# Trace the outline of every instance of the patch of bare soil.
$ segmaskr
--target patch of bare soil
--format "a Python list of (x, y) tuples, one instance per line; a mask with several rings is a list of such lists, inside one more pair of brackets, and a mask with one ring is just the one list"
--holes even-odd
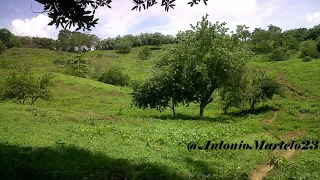
[[(259, 165), (253, 173), (249, 176), (250, 180), (261, 180), (273, 169), (275, 165), (274, 163), (274, 159), (280, 157), (281, 155), (287, 160), (291, 158), (295, 155), (296, 155), (297, 151), (293, 149), (289, 149), (287, 150), (275, 150), (273, 153), (273, 157), (269, 162), (265, 164)], [(300, 136), (307, 134), (307, 131), (301, 130), (297, 130), (281, 136), (281, 138), (288, 139), (295, 139)], [(269, 123), (270, 123), (276, 119), (279, 109), (275, 109), (274, 114), (275, 115), (266, 122)], [(267, 130), (266, 134), (269, 135), (271, 134)]]
[(274, 161), (275, 158), (280, 157), (282, 155), (287, 160), (291, 158), (295, 155), (296, 155), (297, 151), (293, 149), (290, 149), (286, 150), (282, 150), (276, 151), (273, 153), (273, 157), (274, 159), (271, 159), (268, 163), (258, 166), (254, 172), (250, 175), (249, 179), (252, 180), (262, 180), (274, 167), (275, 166)]
[(289, 89), (291, 91), (299, 95), (299, 96), (303, 96), (304, 94), (304, 93), (298, 90), (294, 89), (286, 79), (283, 73), (284, 72), (280, 72), (278, 76), (277, 82), (282, 85), (283, 85)]
[(281, 138), (286, 139), (295, 139), (300, 136), (302, 136), (308, 133), (306, 132), (308, 131), (302, 130), (296, 130), (298, 131), (293, 131), (287, 134), (281, 136)]
[(279, 109), (278, 107), (274, 109), (274, 113), (273, 117), (270, 118), (266, 121), (262, 121), (262, 124), (269, 124), (273, 122), (277, 117), (278, 113), (280, 109), (280, 107)]

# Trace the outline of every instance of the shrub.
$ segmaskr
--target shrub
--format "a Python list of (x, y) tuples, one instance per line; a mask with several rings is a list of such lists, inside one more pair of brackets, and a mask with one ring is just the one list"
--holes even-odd
[(90, 70), (88, 63), (88, 62), (85, 58), (84, 60), (83, 54), (78, 54), (76, 57), (70, 60), (68, 60), (67, 64), (67, 68), (66, 72), (67, 74), (79, 77), (86, 77)]
[(52, 86), (51, 79), (53, 78), (50, 74), (46, 74), (43, 76), (39, 78), (34, 77), (32, 73), (29, 68), (30, 67), (24, 67), (26, 68), (20, 70), (20, 73), (16, 74), (18, 73), (11, 72), (5, 83), (3, 90), (1, 94), (3, 100), (9, 99), (15, 102), (16, 103), (25, 104), (25, 103), (27, 99), (31, 99), (30, 102), (31, 105), (34, 104), (37, 99), (43, 99), (47, 100), (51, 99), (52, 96), (50, 91), (48, 88)]
[(312, 58), (308, 56), (303, 57), (303, 60), (301, 61), (306, 62), (312, 61)]
[(251, 69), (245, 75), (241, 82), (229, 87), (225, 87), (222, 91), (223, 108), (225, 112), (231, 107), (235, 107), (244, 110), (249, 106), (252, 111), (255, 109), (255, 105), (260, 102), (272, 99), (274, 94), (283, 95), (282, 90), (279, 84), (275, 80), (270, 78), (271, 77), (266, 76), (264, 72)]
[(132, 42), (130, 40), (126, 39), (121, 39), (116, 45), (117, 53), (124, 54), (129, 54), (131, 50), (132, 46)]
[(301, 57), (308, 56), (312, 57), (313, 58), (317, 58), (319, 57), (319, 53), (317, 49), (317, 46), (315, 42), (316, 41), (310, 40), (306, 41), (301, 42), (300, 50), (301, 52)]
[(149, 47), (145, 47), (139, 52), (138, 57), (142, 60), (146, 60), (150, 58), (151, 54), (151, 49)]
[(99, 77), (98, 81), (103, 82), (109, 84), (115, 85), (124, 86), (128, 85), (130, 80), (129, 76), (124, 74), (121, 70), (120, 68), (110, 68), (109, 70), (105, 72)]
[(272, 61), (281, 61), (288, 60), (290, 56), (290, 55), (287, 51), (287, 49), (282, 47), (277, 47), (279, 48), (274, 49), (269, 56), (269, 60)]
[(6, 48), (5, 44), (0, 40), (0, 54), (2, 54), (2, 53)]

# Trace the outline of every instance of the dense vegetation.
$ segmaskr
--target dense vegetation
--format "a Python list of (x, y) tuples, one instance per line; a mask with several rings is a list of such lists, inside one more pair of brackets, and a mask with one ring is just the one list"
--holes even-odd
[[(0, 56), (0, 81), (1, 85), (0, 122), (0, 179), (248, 179), (258, 166), (272, 161), (276, 166), (265, 178), (270, 179), (316, 179), (320, 176), (318, 166), (320, 149), (297, 151), (292, 159), (279, 155), (287, 153), (279, 150), (236, 150), (188, 151), (186, 147), (189, 142), (198, 142), (202, 144), (209, 140), (237, 143), (243, 142), (252, 144), (256, 140), (266, 140), (272, 143), (308, 140), (314, 141), (319, 140), (320, 95), (319, 76), (319, 27), (290, 30), (282, 32), (280, 28), (270, 25), (267, 30), (259, 29), (250, 32), (246, 26), (238, 26), (236, 32), (226, 33), (225, 23), (210, 23), (205, 17), (188, 31), (181, 32), (175, 37), (162, 35), (158, 33), (119, 37), (102, 40), (93, 35), (77, 32), (61, 31), (57, 40), (29, 37), (18, 37), (3, 28), (0, 32), (0, 39), (4, 50)], [(95, 51), (84, 51), (92, 46)]]

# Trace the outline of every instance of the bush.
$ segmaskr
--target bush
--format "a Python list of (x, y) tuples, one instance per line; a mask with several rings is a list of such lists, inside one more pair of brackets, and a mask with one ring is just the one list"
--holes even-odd
[(315, 42), (316, 41), (310, 40), (306, 41), (301, 42), (300, 50), (301, 52), (301, 56), (302, 58), (306, 56), (309, 56), (313, 58), (317, 58), (319, 57), (319, 53), (317, 49), (317, 46)]
[(123, 86), (125, 86), (129, 84), (130, 79), (128, 75), (124, 75), (120, 68), (110, 68), (109, 70), (105, 72), (99, 77), (98, 81), (103, 82), (109, 84)]
[(124, 54), (129, 54), (131, 50), (132, 46), (132, 42), (130, 40), (126, 39), (121, 39), (116, 45), (117, 53)]
[(312, 61), (312, 58), (308, 56), (303, 57), (303, 60), (301, 61), (306, 62)]
[(3, 53), (6, 48), (5, 44), (0, 40), (0, 54), (2, 54), (2, 51)]
[(287, 51), (287, 49), (282, 47), (277, 47), (279, 48), (274, 49), (269, 56), (269, 60), (272, 61), (281, 61), (288, 60), (290, 56), (290, 55)]
[(222, 91), (223, 108), (225, 112), (231, 107), (235, 107), (244, 110), (249, 106), (252, 111), (255, 109), (255, 105), (260, 102), (272, 99), (274, 94), (283, 95), (282, 90), (279, 84), (275, 80), (270, 78), (271, 77), (266, 76), (264, 72), (253, 69), (250, 69), (246, 74), (242, 81), (235, 84), (231, 87), (225, 87)]
[(85, 78), (89, 72), (90, 70), (88, 63), (88, 62), (85, 58), (84, 60), (83, 54), (78, 54), (74, 59), (68, 60), (67, 64), (67, 68), (66, 73), (73, 76), (81, 77)]
[(151, 49), (149, 47), (145, 47), (139, 52), (138, 57), (142, 60), (146, 60), (150, 58), (151, 54)]
[(43, 99), (47, 100), (51, 99), (52, 96), (50, 91), (48, 88), (54, 84), (51, 83), (51, 79), (53, 78), (50, 74), (46, 74), (43, 76), (39, 78), (34, 77), (32, 73), (28, 67), (25, 68), (20, 70), (20, 73), (18, 74), (11, 72), (5, 83), (3, 90), (1, 94), (3, 100), (9, 99), (15, 102), (16, 103), (25, 104), (26, 100), (30, 98), (30, 105), (34, 104), (37, 99)]

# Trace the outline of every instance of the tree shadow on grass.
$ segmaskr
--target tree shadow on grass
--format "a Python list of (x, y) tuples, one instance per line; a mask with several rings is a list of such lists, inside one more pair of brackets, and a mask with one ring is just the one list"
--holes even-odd
[(124, 159), (119, 159), (111, 158), (102, 154), (91, 153), (90, 151), (73, 146), (69, 146), (59, 145), (53, 148), (49, 147), (31, 148), (33, 147), (21, 147), (17, 145), (10, 145), (6, 143), (0, 143), (0, 179), (80, 179), (179, 179), (177, 180), (185, 178), (173, 173), (166, 167), (144, 162), (134, 162)]
[(266, 105), (262, 106), (261, 106), (252, 111), (253, 110), (241, 111), (235, 111), (222, 114), (215, 117), (210, 117), (206, 116), (201, 119), (200, 118), (199, 116), (193, 116), (177, 113), (175, 117), (174, 117), (171, 115), (155, 115), (151, 117), (155, 119), (168, 120), (199, 120), (213, 122), (226, 123), (230, 123), (240, 120), (237, 118), (244, 118), (250, 114), (252, 114), (256, 115), (262, 113), (263, 113), (274, 110), (274, 106)]
[(161, 50), (163, 48), (161, 47), (150, 47), (150, 50), (154, 51)]
[(254, 114), (255, 115), (263, 113), (270, 111), (273, 111), (274, 110), (274, 106), (266, 105), (262, 105), (264, 106), (261, 106), (253, 110), (236, 111), (232, 112), (225, 113), (225, 115), (228, 115), (234, 117), (245, 117), (250, 114)]
[(152, 118), (164, 120), (197, 120), (213, 122), (228, 123), (236, 121), (236, 119), (227, 117), (228, 116), (220, 115), (219, 115), (215, 117), (208, 117), (206, 116), (201, 119), (200, 118), (199, 116), (192, 116), (178, 113), (174, 118), (172, 115), (158, 115), (152, 116)]

